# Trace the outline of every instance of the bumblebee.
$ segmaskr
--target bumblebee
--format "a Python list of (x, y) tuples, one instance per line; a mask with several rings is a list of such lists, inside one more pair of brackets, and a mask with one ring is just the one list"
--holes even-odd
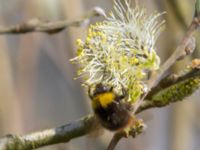
[(130, 104), (126, 103), (128, 102), (123, 101), (123, 99), (127, 98), (127, 93), (125, 89), (125, 88), (122, 87), (122, 93), (123, 94), (119, 95), (113, 90), (113, 87), (99, 83), (94, 88), (92, 93), (91, 91), (91, 87), (89, 87), (88, 94), (91, 100), (93, 110), (97, 118), (102, 126), (107, 129), (111, 131), (120, 131), (130, 125), (133, 121), (133, 119), (130, 113)]

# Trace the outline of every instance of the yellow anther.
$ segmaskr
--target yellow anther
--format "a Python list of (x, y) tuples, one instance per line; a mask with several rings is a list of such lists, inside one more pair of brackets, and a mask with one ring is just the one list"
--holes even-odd
[(81, 39), (77, 39), (76, 42), (77, 45), (80, 46), (83, 44), (82, 40)]
[(86, 38), (86, 43), (88, 44), (90, 42), (91, 38), (89, 37)]
[(131, 44), (127, 41), (125, 41), (126, 46), (127, 45), (129, 45)]

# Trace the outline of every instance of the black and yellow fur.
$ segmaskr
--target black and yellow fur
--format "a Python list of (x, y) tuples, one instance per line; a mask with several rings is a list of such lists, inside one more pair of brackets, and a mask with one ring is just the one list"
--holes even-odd
[(126, 103), (122, 101), (127, 95), (125, 90), (123, 88), (122, 92), (122, 96), (117, 94), (113, 91), (113, 87), (111, 87), (101, 84), (97, 84), (94, 88), (93, 92), (91, 94), (91, 90), (89, 87), (89, 95), (92, 101), (92, 106), (95, 114), (103, 127), (109, 130), (114, 131), (122, 129), (129, 125), (132, 120), (132, 118), (130, 114), (128, 109), (131, 107)]

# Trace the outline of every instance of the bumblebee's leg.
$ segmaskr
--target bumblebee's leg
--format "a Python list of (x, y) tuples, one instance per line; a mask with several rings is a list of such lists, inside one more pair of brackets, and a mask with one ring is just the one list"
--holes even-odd
[(124, 98), (128, 96), (127, 89), (126, 90), (123, 86), (122, 88), (122, 96), (124, 96)]
[(112, 92), (113, 90), (113, 86), (111, 86), (109, 90), (109, 92)]
[(119, 96), (120, 99), (122, 99), (128, 96), (127, 90), (121, 83), (122, 87), (122, 95)]
[(92, 101), (93, 98), (93, 95), (91, 93), (91, 87), (88, 87), (88, 95)]

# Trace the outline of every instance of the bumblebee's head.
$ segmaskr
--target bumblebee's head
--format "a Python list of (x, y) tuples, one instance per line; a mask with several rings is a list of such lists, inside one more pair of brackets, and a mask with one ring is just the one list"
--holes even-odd
[(96, 95), (108, 92), (111, 92), (112, 91), (112, 87), (106, 86), (108, 85), (102, 85), (104, 84), (100, 83), (96, 85), (94, 92), (94, 96), (96, 96)]
[(115, 100), (116, 95), (114, 91), (113, 92), (113, 87), (108, 85), (105, 85), (101, 83), (97, 84), (93, 87), (89, 87), (88, 93), (92, 102), (93, 109), (99, 108), (100, 106), (105, 108)]

